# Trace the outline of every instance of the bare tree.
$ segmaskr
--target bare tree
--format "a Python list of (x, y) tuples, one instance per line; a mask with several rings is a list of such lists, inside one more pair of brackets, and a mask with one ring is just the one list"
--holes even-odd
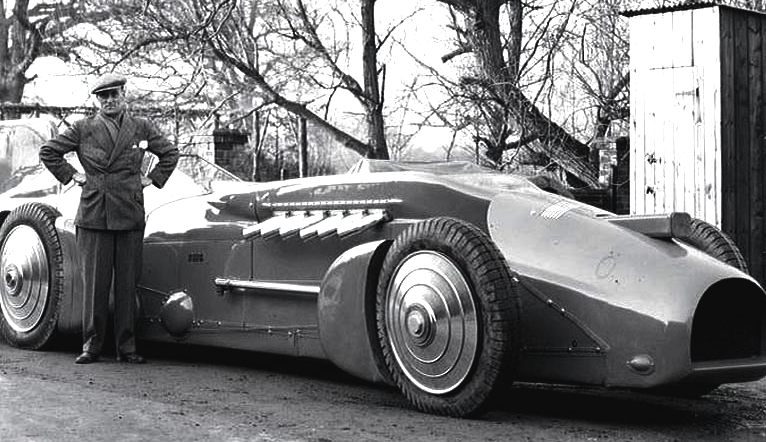
[(629, 48), (627, 22), (618, 14), (624, 5), (622, 0), (596, 0), (585, 3), (579, 14), (581, 23), (573, 34), (573, 38), (567, 40), (571, 64), (570, 85), (573, 81), (588, 99), (595, 126), (582, 128), (591, 132), (585, 135), (590, 139), (596, 139), (606, 137), (614, 121), (626, 125), (630, 114), (629, 103), (629, 89), (630, 83), (628, 57)]
[(69, 38), (67, 32), (79, 24), (97, 22), (105, 18), (106, 14), (101, 10), (84, 8), (82, 1), (59, 2), (19, 0), (0, 0), (0, 9), (3, 14), (0, 18), (0, 102), (20, 103), (23, 96), (26, 85), (34, 79), (27, 77), (27, 71), (36, 59), (43, 56), (55, 56), (67, 60), (71, 49), (78, 44), (78, 39)]
[[(540, 48), (542, 42), (547, 44), (547, 55), (540, 58), (544, 81), (550, 81), (554, 50), (560, 47), (575, 4), (573, 0), (553, 30), (548, 27), (555, 21), (549, 21), (537, 30), (537, 39), (532, 38), (533, 45), (525, 49), (522, 44), (524, 8), (524, 3), (518, 0), (437, 0), (452, 8), (452, 27), (456, 33), (457, 48), (442, 58), (445, 62), (465, 53), (473, 54), (475, 61), (475, 75), (463, 75), (461, 82), (464, 94), (475, 104), (486, 123), (487, 132), (476, 135), (485, 148), (487, 156), (494, 161), (499, 161), (506, 150), (527, 146), (554, 159), (556, 163), (583, 183), (594, 186), (598, 185), (597, 169), (589, 161), (589, 147), (571, 134), (538, 108), (534, 100), (527, 96), (521, 86), (520, 81), (526, 69), (530, 68), (526, 63), (536, 58), (528, 56)], [(500, 26), (501, 10), (504, 6), (509, 32), (503, 33)], [(522, 61), (522, 53), (526, 50), (527, 58)]]
[(620, 0), (582, 0), (578, 5), (575, 18), (563, 38), (561, 48), (555, 56), (558, 68), (555, 80), (551, 81), (545, 96), (546, 105), (556, 109), (565, 109), (556, 113), (559, 121), (573, 135), (589, 144), (595, 140), (627, 133), (628, 118), (630, 114), (629, 103), (630, 81), (628, 61), (628, 39), (627, 20), (618, 13), (624, 2)]
[[(183, 93), (197, 92), (215, 87), (221, 91), (217, 96), (229, 97), (228, 109), (242, 114), (252, 112), (253, 108), (243, 107), (242, 102), (251, 106), (255, 96), (260, 109), (276, 105), (308, 120), (313, 126), (328, 132), (344, 146), (362, 155), (377, 158), (388, 158), (383, 112), (385, 68), (378, 63), (377, 54), (386, 39), (377, 36), (375, 29), (374, 0), (362, 0), (356, 13), (350, 15), (344, 2), (314, 2), (310, 0), (182, 0), (174, 2), (149, 2), (142, 0), (126, 0), (120, 4), (121, 12), (109, 23), (103, 23), (103, 34), (113, 36), (105, 43), (92, 46), (102, 58), (101, 64), (90, 61), (94, 70), (121, 64), (159, 62), (157, 71), (172, 76), (182, 68), (197, 79), (194, 85), (183, 85)], [(348, 132), (330, 112), (342, 94), (352, 97), (361, 107), (367, 133), (360, 137)], [(350, 29), (360, 29), (362, 37), (359, 43), (363, 67), (362, 82), (358, 81), (346, 71), (351, 50)], [(171, 53), (185, 55), (173, 63), (166, 62)], [(108, 0), (90, 0), (104, 5)], [(157, 51), (166, 54), (158, 59)]]

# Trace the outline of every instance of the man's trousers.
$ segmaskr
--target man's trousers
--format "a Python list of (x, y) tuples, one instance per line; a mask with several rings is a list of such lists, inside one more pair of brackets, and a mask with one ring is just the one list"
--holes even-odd
[(142, 264), (143, 230), (96, 230), (77, 227), (77, 244), (83, 280), (83, 351), (99, 354), (103, 347), (109, 313), (109, 301), (110, 289), (114, 279), (114, 334), (117, 354), (132, 353), (136, 351), (135, 338), (136, 290)]

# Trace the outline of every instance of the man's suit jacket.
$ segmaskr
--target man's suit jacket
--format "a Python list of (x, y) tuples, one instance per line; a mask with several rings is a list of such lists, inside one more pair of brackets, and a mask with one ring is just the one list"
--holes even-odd
[(40, 149), (40, 159), (59, 181), (67, 185), (77, 170), (64, 159), (64, 154), (75, 150), (86, 176), (86, 182), (83, 186), (75, 224), (83, 228), (108, 230), (131, 230), (142, 229), (145, 224), (145, 214), (143, 204), (143, 188), (141, 184), (141, 168), (145, 148), (159, 157), (159, 162), (147, 175), (156, 187), (162, 188), (178, 162), (178, 151), (149, 120), (130, 116), (128, 112), (124, 112), (117, 137), (114, 141), (101, 116), (97, 115), (77, 121), (63, 133), (45, 143)]

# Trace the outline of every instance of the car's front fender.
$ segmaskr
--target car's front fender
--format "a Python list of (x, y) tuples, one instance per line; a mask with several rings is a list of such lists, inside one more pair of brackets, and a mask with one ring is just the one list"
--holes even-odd
[(59, 309), (57, 324), (58, 331), (69, 334), (81, 333), (82, 327), (82, 282), (76, 245), (76, 228), (72, 221), (59, 216), (56, 220), (55, 224), (61, 247), (63, 259), (64, 279), (62, 297), (59, 303)]
[(346, 251), (334, 261), (326, 273), (321, 283), (318, 301), (318, 317), (320, 341), (327, 358), (340, 368), (360, 378), (375, 382), (389, 382), (377, 341), (375, 300), (379, 268), (392, 241), (384, 240), (361, 244)]

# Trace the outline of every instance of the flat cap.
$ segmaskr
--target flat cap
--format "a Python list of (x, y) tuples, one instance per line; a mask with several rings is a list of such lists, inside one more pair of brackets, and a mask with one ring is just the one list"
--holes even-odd
[(95, 82), (92, 87), (91, 94), (96, 94), (99, 92), (112, 89), (119, 88), (125, 85), (126, 81), (127, 81), (125, 77), (121, 75), (113, 73), (108, 73), (99, 77)]

